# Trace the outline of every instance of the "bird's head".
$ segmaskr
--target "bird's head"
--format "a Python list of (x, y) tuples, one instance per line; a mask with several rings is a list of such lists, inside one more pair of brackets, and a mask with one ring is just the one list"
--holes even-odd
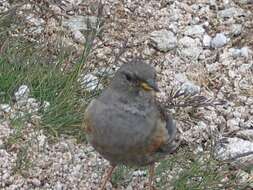
[(156, 74), (155, 69), (151, 66), (147, 64), (142, 61), (138, 60), (139, 61), (133, 61), (129, 63), (122, 65), (115, 75), (115, 77), (112, 82), (112, 84), (113, 88), (122, 89), (131, 91), (132, 90), (137, 91), (154, 92), (159, 92), (159, 89), (156, 82)]

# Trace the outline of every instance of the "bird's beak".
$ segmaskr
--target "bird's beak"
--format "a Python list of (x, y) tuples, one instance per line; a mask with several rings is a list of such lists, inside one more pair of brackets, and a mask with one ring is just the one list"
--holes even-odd
[(159, 92), (160, 91), (155, 81), (151, 80), (147, 80), (149, 81), (142, 82), (141, 85), (141, 86), (144, 90), (149, 91), (153, 90), (157, 92)]

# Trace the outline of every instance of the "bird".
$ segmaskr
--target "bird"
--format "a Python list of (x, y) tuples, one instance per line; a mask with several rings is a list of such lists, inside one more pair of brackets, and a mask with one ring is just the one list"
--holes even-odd
[(137, 59), (133, 59), (124, 64), (117, 70), (108, 87), (103, 90), (99, 96), (91, 101), (87, 107), (84, 114), (84, 130), (88, 141), (100, 155), (110, 162), (109, 170), (105, 174), (99, 190), (104, 190), (108, 181), (111, 177), (117, 165), (122, 165), (138, 167), (148, 166), (149, 170), (149, 177), (148, 184), (149, 190), (155, 189), (154, 183), (155, 163), (158, 162), (176, 149), (175, 141), (176, 131), (176, 124), (171, 115), (157, 101), (155, 95), (159, 90), (156, 79), (156, 72), (154, 68), (143, 60)]

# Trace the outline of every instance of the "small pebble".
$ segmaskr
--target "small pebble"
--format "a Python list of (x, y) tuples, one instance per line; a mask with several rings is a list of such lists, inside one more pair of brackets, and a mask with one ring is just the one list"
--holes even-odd
[(220, 48), (227, 44), (228, 40), (228, 38), (222, 33), (218, 33), (211, 41), (211, 47), (214, 48)]

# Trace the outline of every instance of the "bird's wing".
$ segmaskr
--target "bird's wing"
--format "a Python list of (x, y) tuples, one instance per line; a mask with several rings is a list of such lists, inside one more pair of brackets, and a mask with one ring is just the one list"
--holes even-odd
[(164, 115), (163, 116), (164, 121), (166, 121), (166, 127), (169, 137), (169, 138), (167, 143), (169, 143), (173, 141), (176, 135), (176, 125), (171, 115), (169, 114), (168, 113), (165, 109), (165, 108), (160, 105), (159, 108), (160, 114)]
[(159, 118), (157, 119), (156, 126), (153, 133), (151, 135), (147, 151), (152, 154), (153, 153), (158, 153), (156, 152), (163, 153), (168, 153), (172, 152), (175, 148), (175, 144), (174, 146), (173, 141), (175, 139), (176, 133), (176, 126), (171, 116), (172, 115), (169, 115), (163, 107), (159, 106), (158, 105)]

